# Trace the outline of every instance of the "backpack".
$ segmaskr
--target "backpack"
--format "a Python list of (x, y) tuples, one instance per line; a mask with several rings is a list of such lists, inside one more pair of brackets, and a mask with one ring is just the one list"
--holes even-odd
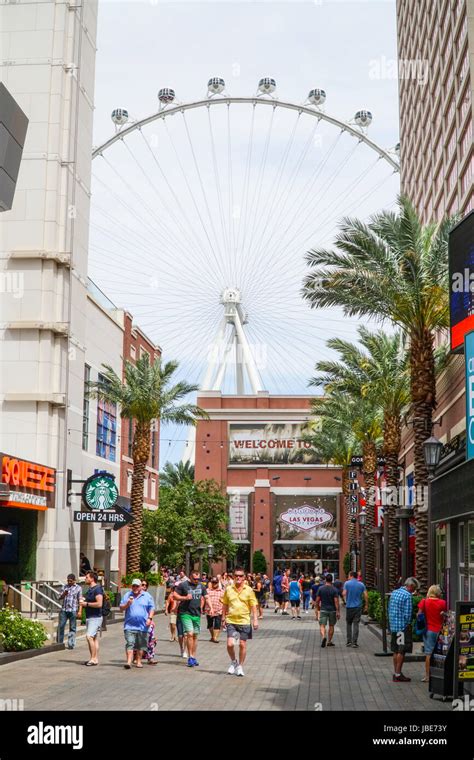
[(421, 637), (426, 631), (426, 620), (424, 612), (425, 608), (425, 605), (423, 605), (423, 608), (417, 613), (415, 627), (415, 633)]
[(107, 617), (110, 615), (111, 611), (111, 606), (110, 599), (109, 595), (104, 593), (103, 599), (102, 610), (102, 615), (103, 617)]

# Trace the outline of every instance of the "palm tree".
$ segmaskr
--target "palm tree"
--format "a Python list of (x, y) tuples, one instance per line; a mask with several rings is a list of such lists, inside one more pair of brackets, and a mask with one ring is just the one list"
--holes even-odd
[(352, 520), (350, 495), (351, 497), (349, 471), (351, 467), (352, 457), (358, 454), (356, 439), (350, 426), (345, 430), (330, 426), (323, 420), (321, 425), (316, 426), (310, 422), (306, 427), (309, 433), (308, 438), (316, 455), (321, 461), (338, 466), (342, 469), (342, 491), (347, 532), (351, 548), (356, 540), (355, 524)]
[[(428, 474), (423, 455), (423, 443), (432, 431), (432, 414), (436, 404), (434, 336), (437, 331), (447, 328), (449, 323), (448, 300), (448, 233), (453, 223), (452, 219), (423, 227), (410, 201), (404, 197), (398, 199), (399, 213), (385, 211), (373, 216), (368, 223), (355, 219), (343, 219), (333, 250), (319, 249), (308, 252), (307, 261), (312, 270), (304, 280), (303, 295), (313, 307), (341, 306), (347, 316), (370, 316), (380, 320), (388, 320), (399, 326), (407, 340), (409, 355), (411, 418), (414, 429), (415, 482), (417, 486), (426, 486)], [(416, 552), (417, 576), (424, 589), (427, 584), (427, 563), (428, 531), (426, 510), (416, 508)]]
[[(322, 427), (330, 434), (339, 432), (342, 436), (347, 436), (350, 430), (362, 452), (364, 463), (364, 478), (366, 487), (372, 495), (375, 491), (375, 478), (377, 467), (377, 455), (381, 440), (382, 426), (380, 408), (369, 398), (358, 399), (345, 392), (335, 390), (328, 393), (326, 397), (317, 398), (312, 401), (312, 413), (322, 419)], [(372, 531), (375, 526), (374, 522), (374, 510), (368, 508), (366, 520), (367, 531), (366, 558), (366, 581), (368, 586), (373, 587), (375, 579), (375, 555), (374, 538)]]
[(200, 407), (189, 403), (182, 404), (178, 403), (189, 394), (196, 391), (198, 386), (182, 381), (171, 384), (178, 365), (176, 361), (164, 363), (159, 358), (151, 365), (148, 355), (144, 354), (134, 365), (128, 360), (125, 364), (123, 381), (110, 365), (103, 365), (104, 371), (98, 382), (89, 382), (89, 396), (120, 405), (121, 418), (136, 420), (132, 447), (133, 469), (131, 497), (132, 512), (134, 519), (130, 526), (127, 573), (138, 573), (140, 568), (140, 554), (143, 525), (143, 494), (146, 466), (150, 453), (151, 423), (156, 420), (182, 425), (195, 425), (199, 418), (209, 417)]
[[(360, 398), (369, 397), (382, 408), (383, 415), (383, 446), (382, 451), (386, 460), (386, 476), (387, 486), (398, 494), (399, 477), (398, 470), (398, 462), (401, 444), (402, 414), (409, 405), (410, 397), (408, 366), (408, 357), (401, 333), (389, 334), (382, 331), (371, 332), (366, 328), (361, 326), (358, 331), (360, 347), (340, 339), (332, 339), (327, 342), (327, 346), (339, 352), (342, 361), (322, 361), (317, 363), (316, 368), (321, 374), (311, 380), (313, 385), (322, 386), (328, 390), (339, 389)], [(394, 504), (389, 492), (384, 508), (384, 516), (388, 520), (389, 532), (389, 580), (390, 588), (394, 588), (398, 579), (398, 528), (394, 512)]]
[(185, 480), (194, 482), (195, 468), (188, 460), (185, 463), (181, 462), (174, 464), (170, 462), (165, 463), (163, 470), (160, 474), (160, 487), (174, 487)]

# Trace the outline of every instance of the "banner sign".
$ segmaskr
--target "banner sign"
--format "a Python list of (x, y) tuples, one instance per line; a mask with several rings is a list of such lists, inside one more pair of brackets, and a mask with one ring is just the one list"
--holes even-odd
[(465, 334), (474, 329), (474, 210), (467, 215), (449, 233), (448, 255), (449, 259), (449, 295), (450, 317), (450, 334), (451, 352), (462, 352)]
[(0, 506), (31, 509), (42, 511), (55, 506), (56, 476), (56, 470), (47, 466), (22, 459), (1, 452), (2, 482), (8, 487), (9, 495), (8, 500), (2, 501)]
[(309, 531), (316, 527), (332, 521), (333, 515), (320, 508), (316, 509), (306, 504), (299, 508), (290, 509), (286, 512), (280, 515), (280, 519), (293, 527), (298, 528), (302, 530)]
[(466, 460), (474, 458), (474, 331), (469, 331), (464, 337), (465, 367), (466, 413)]
[(312, 448), (310, 442), (306, 440), (303, 431), (303, 423), (269, 423), (229, 423), (229, 464), (234, 465), (267, 464), (287, 465), (304, 464), (318, 464), (319, 460)]
[(229, 531), (233, 540), (236, 541), (245, 541), (249, 540), (248, 521), (248, 504), (249, 496), (238, 493), (234, 493), (230, 495), (229, 506)]

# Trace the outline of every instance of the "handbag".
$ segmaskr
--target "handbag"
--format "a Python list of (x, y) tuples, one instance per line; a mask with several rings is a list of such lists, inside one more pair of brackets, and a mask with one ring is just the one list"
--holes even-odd
[(424, 612), (425, 604), (425, 600), (423, 600), (424, 604), (422, 609), (420, 609), (416, 616), (415, 633), (420, 636), (424, 635), (427, 629), (426, 624), (426, 618)]

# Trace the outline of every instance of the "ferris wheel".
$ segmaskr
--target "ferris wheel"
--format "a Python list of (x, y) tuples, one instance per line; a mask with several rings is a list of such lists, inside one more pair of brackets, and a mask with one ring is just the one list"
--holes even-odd
[(305, 393), (317, 359), (327, 356), (326, 341), (331, 334), (356, 337), (356, 326), (335, 309), (316, 314), (300, 297), (307, 249), (331, 245), (341, 217), (353, 214), (363, 218), (394, 203), (399, 189), (399, 145), (387, 150), (368, 136), (373, 119), (370, 110), (360, 108), (350, 120), (340, 119), (326, 112), (326, 91), (314, 87), (302, 103), (278, 98), (275, 79), (262, 77), (253, 96), (230, 96), (222, 77), (209, 78), (205, 98), (181, 103), (171, 87), (158, 91), (158, 111), (137, 120), (124, 107), (113, 110), (114, 135), (93, 149), (90, 251), (90, 275), (117, 305), (131, 310), (138, 324), (163, 348), (167, 357), (179, 360), (182, 375), (205, 390), (244, 393), (264, 390), (285, 394)]

